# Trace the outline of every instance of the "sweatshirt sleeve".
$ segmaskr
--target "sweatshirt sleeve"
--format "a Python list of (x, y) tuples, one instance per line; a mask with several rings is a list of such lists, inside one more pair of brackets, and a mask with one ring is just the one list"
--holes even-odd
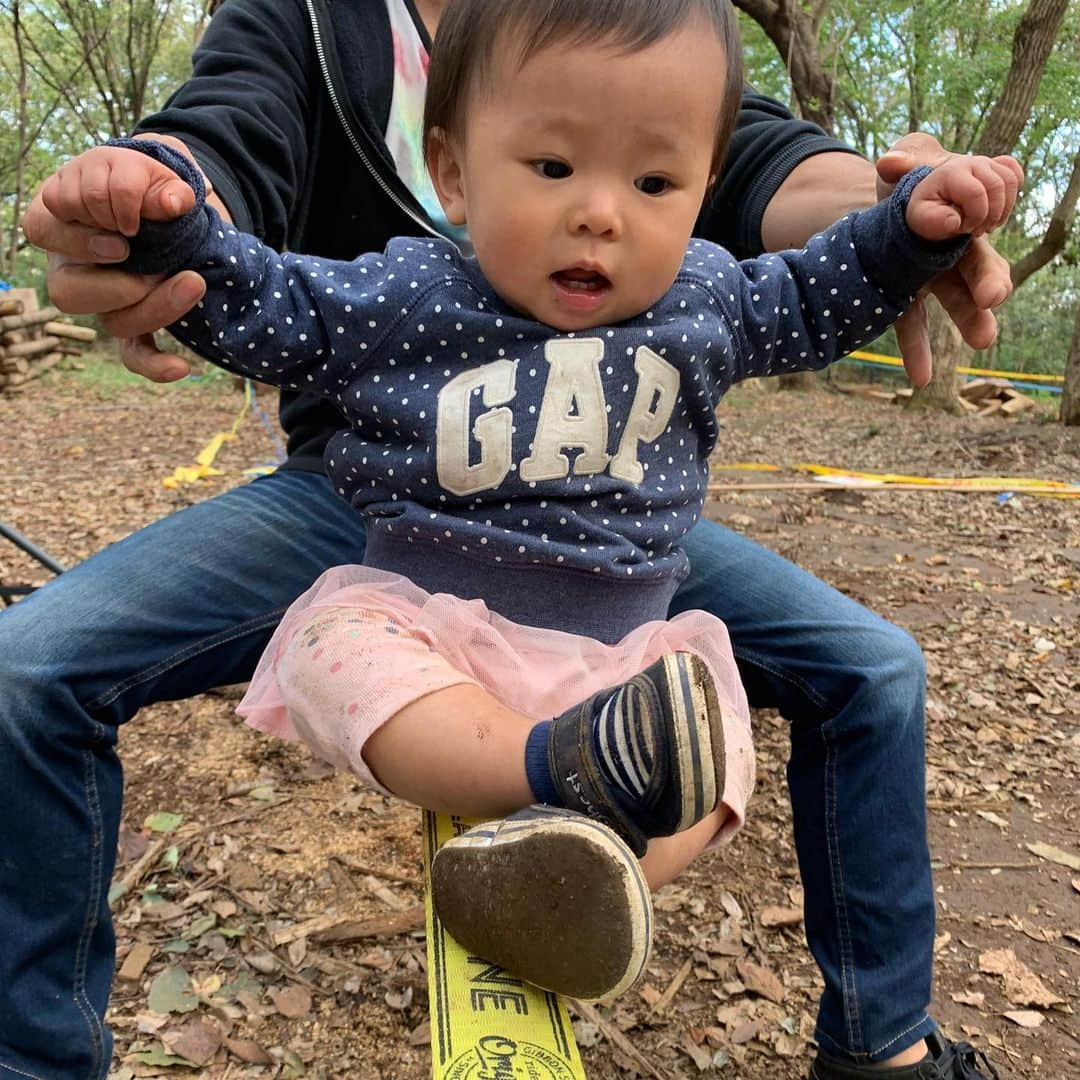
[(914, 188), (931, 170), (922, 167), (902, 178), (890, 198), (865, 211), (853, 213), (810, 239), (805, 248), (737, 262), (724, 250), (697, 241), (689, 254), (705, 273), (705, 281), (728, 326), (731, 343), (729, 354), (722, 343), (710, 360), (718, 391), (744, 379), (822, 368), (879, 336), (912, 302), (917, 292), (931, 279), (956, 264), (968, 245), (968, 236), (937, 244), (920, 239), (906, 226), (906, 207)]
[(307, 172), (312, 89), (311, 72), (317, 69), (308, 17), (302, 0), (228, 0), (214, 15), (192, 57), (192, 74), (159, 111), (140, 120), (135, 132), (169, 134), (181, 139), (194, 154), (240, 230), (256, 234), (275, 247), (285, 248), (302, 178)]
[(206, 202), (201, 176), (188, 159), (165, 145), (146, 140), (119, 139), (109, 144), (143, 153), (169, 166), (196, 191), (196, 206), (182, 218), (167, 222), (143, 221), (136, 236), (129, 238), (130, 256), (119, 268), (142, 274), (171, 273), (195, 268), (207, 282), (207, 294), (193, 310), (166, 329), (177, 339), (208, 360), (235, 373), (284, 388), (317, 393), (337, 401), (356, 372), (377, 356), (388, 334), (405, 318), (413, 303), (447, 274), (438, 255), (427, 242), (404, 239), (395, 243), (424, 246), (425, 252), (406, 270), (406, 253), (367, 254), (349, 263), (278, 252), (224, 222)]

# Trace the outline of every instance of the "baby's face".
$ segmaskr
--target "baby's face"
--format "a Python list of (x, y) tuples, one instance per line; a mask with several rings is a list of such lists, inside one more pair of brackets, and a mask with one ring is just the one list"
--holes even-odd
[(502, 298), (519, 310), (559, 330), (572, 331), (618, 322), (647, 310), (673, 284), (708, 184), (726, 62), (722, 45), (710, 25), (697, 21), (643, 50), (625, 55), (605, 45), (551, 47), (534, 55), (521, 68), (514, 68), (514, 49), (504, 48), (494, 61), (487, 86), (472, 91), (465, 113), (467, 129), (436, 152), (433, 170), (435, 185), (451, 222), (467, 224), (481, 269)]

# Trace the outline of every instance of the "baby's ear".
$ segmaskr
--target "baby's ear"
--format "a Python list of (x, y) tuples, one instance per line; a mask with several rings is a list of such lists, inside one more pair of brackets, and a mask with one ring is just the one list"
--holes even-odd
[(437, 196), (449, 223), (457, 226), (466, 225), (464, 182), (459, 143), (442, 128), (431, 128), (425, 136), (425, 155), (427, 167)]

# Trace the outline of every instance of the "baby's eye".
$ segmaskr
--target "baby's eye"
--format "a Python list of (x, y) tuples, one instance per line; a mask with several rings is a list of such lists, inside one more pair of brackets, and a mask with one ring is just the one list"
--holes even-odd
[(664, 192), (671, 186), (669, 181), (665, 177), (654, 175), (640, 177), (635, 182), (635, 187), (644, 194), (652, 196), (660, 195)]
[(533, 162), (533, 166), (542, 177), (555, 180), (567, 178), (571, 175), (572, 169), (565, 163), (557, 160), (547, 159), (540, 159)]

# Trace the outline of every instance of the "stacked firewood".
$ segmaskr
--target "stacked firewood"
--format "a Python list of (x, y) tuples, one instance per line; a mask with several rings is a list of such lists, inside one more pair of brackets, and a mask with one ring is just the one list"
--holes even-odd
[(86, 346), (96, 338), (96, 330), (75, 325), (63, 320), (58, 309), (54, 307), (38, 308), (36, 294), (31, 289), (15, 289), (0, 294), (0, 392), (16, 391), (26, 383), (54, 367), (67, 355), (81, 353)]

